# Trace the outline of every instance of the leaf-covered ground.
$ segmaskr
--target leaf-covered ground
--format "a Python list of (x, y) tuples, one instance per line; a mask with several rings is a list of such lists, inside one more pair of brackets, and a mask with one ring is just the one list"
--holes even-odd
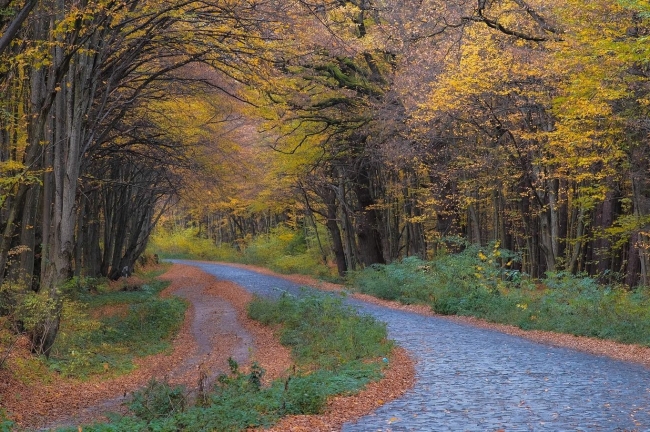
[[(270, 329), (246, 317), (246, 305), (252, 298), (250, 294), (233, 283), (217, 280), (196, 268), (182, 265), (174, 265), (163, 277), (172, 283), (161, 295), (182, 295), (190, 304), (183, 327), (174, 341), (172, 352), (139, 359), (135, 372), (108, 380), (96, 377), (86, 381), (71, 380), (43, 372), (39, 377), (47, 376), (47, 382), (19, 380), (8, 370), (0, 370), (0, 402), (21, 428), (37, 428), (80, 424), (105, 419), (103, 413), (110, 411), (123, 411), (122, 403), (130, 392), (142, 387), (153, 377), (160, 379), (166, 378), (173, 384), (182, 384), (191, 389), (196, 388), (200, 372), (212, 377), (228, 370), (227, 358), (245, 354), (248, 361), (256, 361), (266, 370), (265, 381), (279, 378), (292, 367), (289, 351), (278, 342)], [(383, 380), (369, 385), (366, 390), (352, 397), (336, 398), (330, 402), (326, 413), (318, 416), (296, 416), (287, 418), (273, 429), (277, 431), (296, 430), (310, 431), (339, 429), (344, 422), (367, 413), (379, 405), (400, 395), (413, 384), (414, 365), (405, 352), (397, 349)], [(20, 362), (29, 359), (26, 342), (11, 354)], [(225, 309), (204, 308), (205, 303), (214, 302), (222, 304)], [(236, 311), (234, 319), (227, 318), (232, 307)]]
[[(38, 382), (39, 372), (35, 371), (19, 380), (7, 370), (0, 370), (0, 400), (3, 408), (9, 411), (20, 426), (34, 428), (50, 425), (75, 424), (102, 419), (102, 413), (108, 410), (122, 410), (121, 403), (126, 395), (145, 384), (152, 377), (169, 378), (170, 382), (183, 384), (190, 388), (196, 387), (200, 369), (209, 371), (212, 376), (228, 370), (227, 358), (243, 349), (267, 371), (265, 380), (281, 377), (292, 365), (288, 350), (274, 338), (271, 330), (247, 318), (245, 306), (251, 298), (250, 294), (235, 284), (217, 280), (194, 267), (175, 264), (163, 277), (172, 282), (162, 295), (182, 294), (191, 304), (181, 332), (174, 341), (172, 353), (151, 356), (138, 360), (138, 367), (133, 373), (108, 380), (93, 378), (87, 381), (75, 381), (47, 374), (49, 381), (44, 384)], [(403, 350), (397, 349), (383, 381), (369, 385), (366, 390), (355, 396), (330, 400), (326, 414), (316, 416), (296, 416), (285, 418), (272, 431), (338, 431), (343, 423), (367, 413), (383, 403), (401, 395), (412, 385), (414, 377), (414, 364)], [(447, 318), (517, 335), (543, 343), (566, 347), (650, 366), (650, 348), (542, 331), (524, 331), (514, 327), (488, 323), (468, 317), (451, 317)], [(236, 309), (236, 319), (224, 326), (217, 313), (199, 318), (194, 303), (199, 299), (205, 301), (212, 299)], [(257, 271), (286, 278), (301, 284), (315, 286), (327, 290), (341, 290), (341, 286), (317, 281), (305, 276), (282, 276), (260, 268), (251, 268)], [(373, 298), (365, 295), (352, 294), (357, 298), (388, 307), (403, 309), (422, 314), (432, 314), (426, 306), (406, 306)], [(23, 343), (12, 355), (28, 369), (27, 344)], [(208, 334), (208, 346), (200, 334)], [(251, 339), (241, 337), (242, 332), (249, 334)]]

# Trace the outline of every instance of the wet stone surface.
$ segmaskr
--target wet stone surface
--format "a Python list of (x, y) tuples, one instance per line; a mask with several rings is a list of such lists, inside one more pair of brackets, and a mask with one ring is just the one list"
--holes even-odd
[[(345, 432), (370, 431), (509, 431), (650, 431), (650, 371), (641, 366), (561, 348), (546, 346), (494, 331), (476, 328), (442, 319), (393, 310), (349, 299), (359, 309), (387, 323), (391, 338), (408, 350), (418, 362), (415, 387), (401, 398), (383, 405), (373, 413), (343, 427)], [(261, 296), (279, 296), (284, 290), (299, 296), (301, 288), (292, 282), (225, 265), (182, 261), (194, 265), (219, 278), (232, 281)]]

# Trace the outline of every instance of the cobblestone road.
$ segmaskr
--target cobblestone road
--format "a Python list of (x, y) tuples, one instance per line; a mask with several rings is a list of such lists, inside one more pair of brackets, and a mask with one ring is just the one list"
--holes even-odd
[[(387, 323), (391, 338), (407, 349), (418, 361), (416, 386), (401, 398), (382, 406), (372, 414), (344, 426), (344, 432), (401, 431), (650, 431), (650, 370), (640, 366), (560, 348), (546, 346), (494, 331), (476, 328), (435, 317), (428, 317), (389, 309), (349, 299), (361, 310)], [(259, 295), (274, 296), (285, 290), (295, 294), (300, 294), (300, 286), (288, 281), (225, 265), (194, 262), (182, 262), (194, 265), (219, 278), (232, 281)]]

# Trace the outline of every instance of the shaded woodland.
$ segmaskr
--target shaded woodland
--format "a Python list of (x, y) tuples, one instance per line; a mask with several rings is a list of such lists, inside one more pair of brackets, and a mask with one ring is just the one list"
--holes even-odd
[(57, 333), (62, 285), (75, 276), (117, 278), (131, 271), (160, 217), (174, 224), (198, 226), (201, 237), (237, 246), (279, 224), (324, 226), (328, 236), (319, 240), (326, 260), (333, 260), (339, 273), (408, 256), (427, 258), (460, 248), (454, 238), (482, 246), (495, 242), (521, 257), (511, 265), (535, 278), (548, 272), (584, 273), (631, 287), (650, 284), (650, 121), (650, 6), (640, 0), (596, 1), (557, 0), (399, 1), (260, 1), (58, 0), (0, 0), (0, 275), (3, 315), (27, 298), (38, 299), (42, 313), (30, 329), (34, 351), (48, 354)]

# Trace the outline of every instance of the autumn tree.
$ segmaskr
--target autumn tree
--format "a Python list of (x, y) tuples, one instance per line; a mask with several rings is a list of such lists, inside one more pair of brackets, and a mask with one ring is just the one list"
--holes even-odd
[[(283, 6), (269, 1), (243, 5), (221, 2), (160, 3), (153, 0), (134, 0), (123, 4), (110, 1), (60, 1), (38, 4), (25, 19), (12, 18), (1, 25), (19, 27), (2, 53), (2, 167), (2, 239), (0, 246), (0, 277), (4, 280), (30, 280), (49, 311), (42, 323), (31, 330), (34, 350), (48, 355), (57, 331), (60, 307), (59, 286), (84, 264), (114, 278), (131, 265), (144, 246), (161, 199), (174, 191), (170, 166), (179, 161), (178, 140), (174, 142), (162, 123), (148, 118), (137, 119), (149, 101), (168, 99), (175, 87), (194, 82), (213, 89), (213, 85), (199, 77), (192, 79), (173, 74), (189, 64), (203, 64), (234, 80), (254, 74), (262, 76), (269, 57), (265, 52), (276, 31), (274, 20), (263, 19), (283, 10)], [(98, 232), (104, 238), (102, 254), (97, 253)]]

